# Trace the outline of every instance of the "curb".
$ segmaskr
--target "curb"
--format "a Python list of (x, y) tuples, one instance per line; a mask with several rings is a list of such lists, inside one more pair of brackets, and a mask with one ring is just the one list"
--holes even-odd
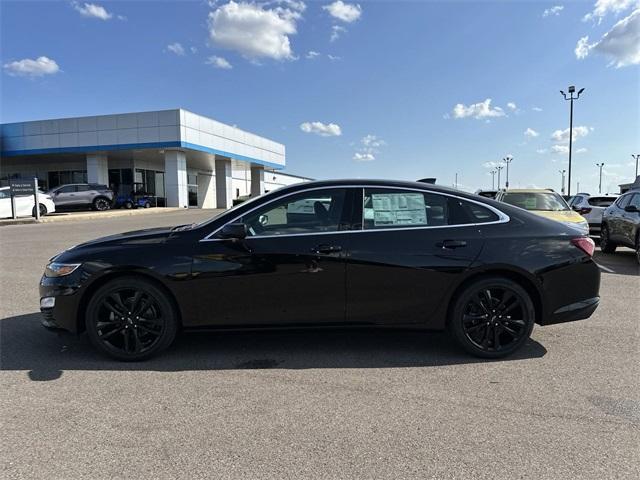
[(106, 212), (95, 213), (63, 214), (55, 214), (41, 218), (39, 222), (34, 218), (30, 217), (15, 219), (0, 220), (0, 227), (4, 226), (46, 223), (51, 223), (71, 221), (81, 221), (86, 220), (107, 219), (125, 217), (137, 215), (147, 215), (167, 213), (181, 211), (187, 209), (176, 207), (156, 207), (158, 208), (139, 210), (110, 210)]

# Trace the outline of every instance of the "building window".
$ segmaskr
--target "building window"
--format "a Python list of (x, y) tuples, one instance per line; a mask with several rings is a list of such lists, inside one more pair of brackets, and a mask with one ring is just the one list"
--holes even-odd
[(67, 171), (52, 171), (48, 172), (48, 189), (54, 188), (60, 185), (76, 183), (87, 183), (87, 170), (69, 170)]

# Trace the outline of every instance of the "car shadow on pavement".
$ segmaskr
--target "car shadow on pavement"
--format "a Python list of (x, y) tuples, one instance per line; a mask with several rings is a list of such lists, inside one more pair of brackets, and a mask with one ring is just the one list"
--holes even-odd
[[(59, 379), (64, 371), (83, 370), (128, 371), (161, 371), (166, 372), (202, 370), (356, 368), (431, 367), (493, 361), (475, 358), (460, 350), (445, 333), (394, 329), (362, 329), (237, 332), (192, 332), (181, 334), (171, 348), (159, 356), (143, 362), (128, 363), (107, 359), (91, 346), (86, 335), (78, 336), (63, 332), (48, 332), (41, 327), (39, 313), (0, 319), (0, 370), (26, 371), (32, 381), (47, 381)], [(539, 358), (546, 354), (546, 348), (531, 338), (516, 354), (498, 361), (506, 361)]]
[(614, 274), (634, 276), (640, 276), (640, 266), (636, 258), (636, 254), (633, 250), (625, 248), (619, 248), (615, 253), (611, 254), (603, 253), (598, 249), (594, 254), (593, 259), (601, 268), (601, 272), (604, 274)]

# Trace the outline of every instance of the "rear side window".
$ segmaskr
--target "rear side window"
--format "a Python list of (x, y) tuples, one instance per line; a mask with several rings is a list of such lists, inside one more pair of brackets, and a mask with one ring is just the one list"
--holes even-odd
[(74, 185), (66, 185), (68, 186), (64, 186), (59, 189), (58, 188), (58, 193), (68, 193), (75, 192), (76, 190), (76, 186)]
[(627, 194), (622, 196), (616, 201), (616, 205), (620, 208), (622, 208), (626, 207), (629, 202), (631, 195)]
[(640, 209), (640, 194), (634, 194), (629, 203), (629, 205), (635, 206), (636, 208)]
[(607, 197), (592, 197), (588, 199), (588, 201), (589, 205), (599, 207), (608, 207), (614, 202), (615, 198)]
[(78, 192), (82, 192), (90, 190), (90, 189), (89, 185), (77, 185), (76, 187)]
[(364, 191), (363, 206), (363, 229), (372, 230), (384, 228), (431, 227), (484, 223), (498, 220), (498, 216), (490, 210), (474, 203), (447, 196), (434, 193), (382, 188), (369, 188)]

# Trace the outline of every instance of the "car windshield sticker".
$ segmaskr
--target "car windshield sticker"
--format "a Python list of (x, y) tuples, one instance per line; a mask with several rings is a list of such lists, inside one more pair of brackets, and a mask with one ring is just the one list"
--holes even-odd
[(383, 194), (372, 194), (372, 201), (374, 226), (405, 225), (426, 225), (427, 221), (424, 195), (420, 193), (385, 193)]

